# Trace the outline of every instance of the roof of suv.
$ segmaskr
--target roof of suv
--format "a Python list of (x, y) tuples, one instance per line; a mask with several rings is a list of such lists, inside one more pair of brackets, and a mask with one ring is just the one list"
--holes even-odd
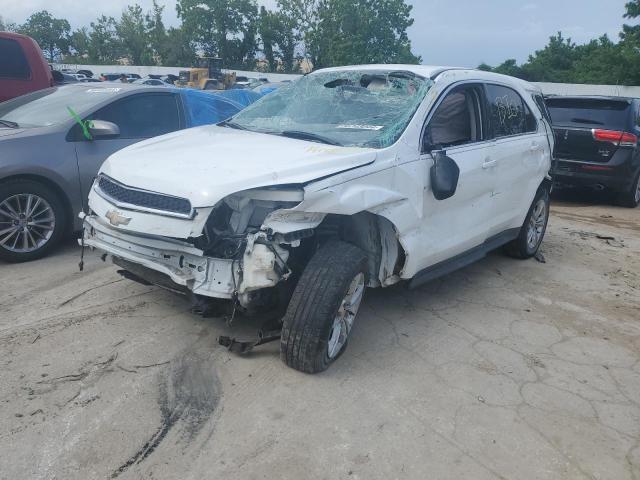
[(318, 70), (313, 73), (320, 72), (345, 71), (354, 70), (369, 70), (408, 71), (420, 76), (434, 80), (440, 75), (446, 72), (459, 72), (462, 74), (468, 74), (472, 73), (477, 79), (490, 81), (491, 80), (516, 84), (528, 91), (541, 91), (538, 87), (524, 80), (513, 77), (495, 73), (461, 67), (424, 65), (406, 64), (371, 64), (369, 65), (355, 65), (329, 68)]
[(569, 96), (565, 95), (547, 95), (547, 98), (551, 100), (559, 99), (564, 100), (592, 100), (615, 101), (626, 101), (630, 103), (636, 99), (632, 97), (610, 96), (587, 95), (583, 96), (579, 95), (573, 95)]

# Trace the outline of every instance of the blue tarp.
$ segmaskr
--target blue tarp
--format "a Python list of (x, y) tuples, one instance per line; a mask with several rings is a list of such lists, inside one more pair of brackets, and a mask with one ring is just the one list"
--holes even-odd
[(217, 92), (216, 95), (230, 100), (244, 108), (253, 103), (262, 97), (262, 95), (258, 93), (251, 90), (245, 89), (231, 89), (233, 90), (228, 90)]
[(219, 95), (193, 89), (177, 89), (185, 106), (187, 117), (187, 127), (193, 127), (210, 124), (216, 124), (234, 115), (246, 106), (232, 100)]

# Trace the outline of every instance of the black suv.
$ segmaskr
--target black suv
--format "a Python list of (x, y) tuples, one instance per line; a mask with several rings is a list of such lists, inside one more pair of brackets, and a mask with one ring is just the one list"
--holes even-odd
[(595, 187), (601, 189), (607, 188), (618, 193), (620, 203), (629, 207), (636, 207), (640, 202), (640, 151), (638, 147), (638, 135), (640, 135), (640, 99), (616, 97), (557, 96), (545, 98), (551, 117), (555, 135), (555, 161), (553, 169), (554, 181), (558, 184)]

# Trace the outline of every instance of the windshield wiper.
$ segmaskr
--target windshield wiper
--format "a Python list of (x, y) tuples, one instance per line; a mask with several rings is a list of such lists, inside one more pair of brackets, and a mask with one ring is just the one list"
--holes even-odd
[(599, 125), (604, 125), (604, 123), (594, 120), (587, 119), (581, 118), (573, 118), (572, 117), (571, 122), (576, 123), (590, 124)]
[(15, 122), (7, 120), (0, 119), (0, 124), (9, 128), (19, 128), (19, 124)]
[(242, 130), (248, 130), (248, 128), (231, 121), (223, 121), (219, 123), (216, 125), (220, 126), (232, 128)]
[(280, 135), (291, 138), (314, 141), (326, 144), (338, 146), (342, 146), (342, 144), (336, 141), (323, 136), (308, 132), (303, 131), (291, 130), (281, 131)]

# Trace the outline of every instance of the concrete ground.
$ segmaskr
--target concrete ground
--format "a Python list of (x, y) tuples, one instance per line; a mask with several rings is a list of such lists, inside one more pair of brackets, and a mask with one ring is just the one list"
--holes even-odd
[(71, 242), (49, 259), (22, 265), (0, 264), (0, 479), (133, 479), (471, 479), (640, 479), (640, 211), (564, 199), (556, 202), (543, 250), (547, 263), (511, 260), (497, 253), (472, 266), (411, 292), (401, 287), (368, 292), (348, 350), (327, 373), (311, 377), (286, 368), (279, 360), (277, 342), (246, 357), (235, 356), (216, 344), (217, 335), (247, 333), (256, 327), (238, 318), (230, 328), (222, 319), (202, 319), (189, 314), (186, 300), (156, 288), (137, 285), (118, 276), (115, 268), (88, 254), (84, 273), (77, 270), (79, 250)]

